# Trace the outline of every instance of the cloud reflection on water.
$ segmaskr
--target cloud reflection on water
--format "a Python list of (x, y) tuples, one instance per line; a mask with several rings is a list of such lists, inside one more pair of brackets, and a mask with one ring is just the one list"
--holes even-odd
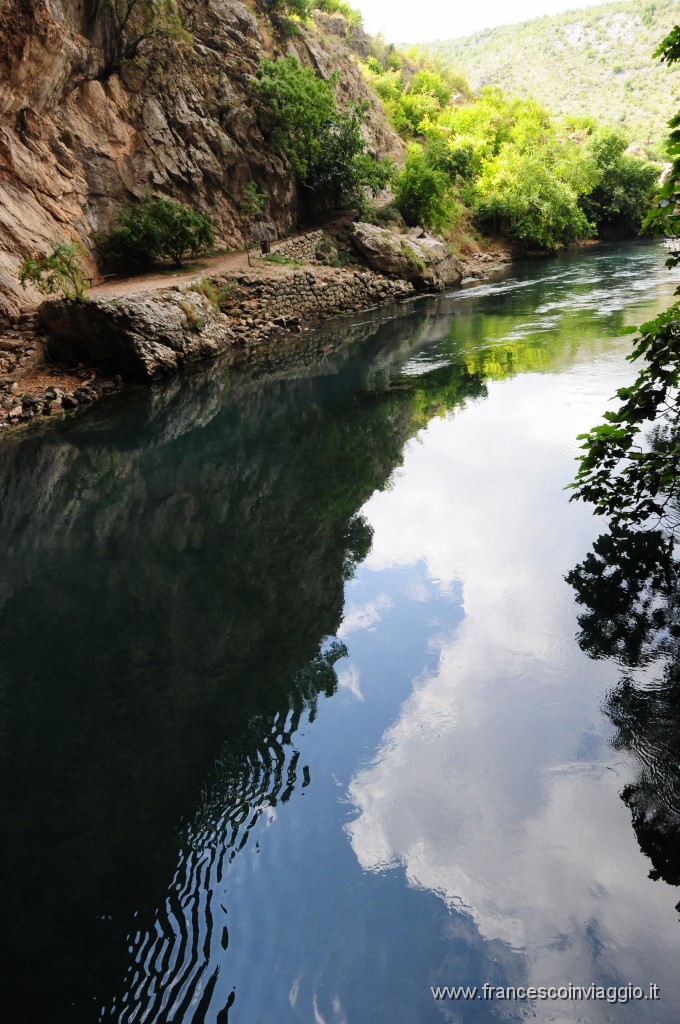
[[(417, 683), (396, 721), (384, 734), (373, 762), (355, 774), (348, 793), (358, 813), (346, 829), (362, 868), (373, 872), (401, 864), (411, 885), (436, 892), (452, 908), (468, 913), (486, 941), (499, 940), (525, 953), (529, 985), (659, 983), (668, 996), (676, 987), (666, 953), (677, 937), (676, 893), (663, 883), (644, 880), (650, 865), (640, 852), (619, 794), (631, 770), (623, 760), (616, 761), (608, 743), (611, 732), (600, 711), (602, 696), (617, 678), (613, 665), (589, 662), (572, 644), (576, 626), (571, 591), (562, 578), (584, 552), (596, 532), (588, 509), (555, 499), (573, 473), (573, 437), (598, 419), (605, 396), (615, 389), (608, 361), (531, 381), (531, 399), (523, 377), (495, 385), (494, 402), (476, 403), (461, 417), (434, 421), (407, 449), (403, 468), (389, 491), (374, 495), (363, 511), (375, 532), (367, 567), (378, 573), (393, 565), (426, 562), (430, 578), (444, 588), (461, 581), (465, 616), (453, 635), (444, 639), (437, 670)], [(653, 1003), (616, 1008), (617, 1020), (655, 1019)], [(545, 1004), (546, 1020), (574, 1020), (575, 1006)], [(588, 1004), (587, 1020), (609, 1020), (609, 1004)], [(520, 467), (516, 456), (519, 445), (526, 454)], [(442, 979), (442, 983), (466, 984), (465, 979)]]

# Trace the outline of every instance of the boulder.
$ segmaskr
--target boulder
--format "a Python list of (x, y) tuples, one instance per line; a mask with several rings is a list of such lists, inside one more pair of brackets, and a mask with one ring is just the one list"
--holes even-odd
[(402, 278), (411, 282), (420, 290), (440, 290), (459, 283), (463, 277), (463, 267), (461, 261), (447, 250), (446, 244), (439, 238), (428, 234), (420, 228), (412, 230), (407, 234), (363, 222), (353, 224), (352, 241), (370, 268), (389, 276)]
[(214, 310), (210, 302), (201, 294), (187, 290), (182, 292), (143, 293), (115, 299), (93, 298), (83, 301), (51, 300), (43, 303), (39, 311), (40, 321), (52, 336), (50, 346), (55, 357), (108, 365), (132, 379), (154, 379), (174, 373), (186, 363), (218, 354), (232, 343), (233, 335), (226, 317)]

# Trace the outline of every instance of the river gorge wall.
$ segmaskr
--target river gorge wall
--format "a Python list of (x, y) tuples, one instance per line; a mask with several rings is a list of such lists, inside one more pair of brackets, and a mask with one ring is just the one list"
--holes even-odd
[(0, 0), (0, 22), (4, 29), (0, 43), (0, 328), (39, 297), (21, 290), (15, 274), (23, 255), (47, 252), (56, 241), (77, 240), (90, 256), (89, 273), (96, 276), (96, 239), (110, 229), (119, 208), (150, 193), (191, 203), (214, 221), (219, 246), (241, 248), (242, 226), (239, 207), (245, 187), (252, 179), (267, 196), (267, 221), (279, 234), (297, 221), (299, 201), (293, 170), (269, 143), (269, 126), (251, 84), (260, 59), (292, 55), (326, 79), (338, 71), (338, 105), (368, 104), (364, 135), (372, 153), (400, 160), (404, 148), (361, 76), (355, 57), (365, 55), (368, 37), (320, 13), (289, 36), (262, 14), (253, 0), (200, 0), (178, 3), (183, 36), (151, 51), (142, 61), (115, 61), (119, 33), (112, 3), (71, 0)]

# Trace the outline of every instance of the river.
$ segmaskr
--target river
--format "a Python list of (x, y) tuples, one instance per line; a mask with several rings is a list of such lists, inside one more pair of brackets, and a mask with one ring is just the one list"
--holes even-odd
[[(677, 763), (678, 700), (650, 706), (673, 652), (627, 652), (602, 638), (625, 635), (632, 609), (602, 601), (583, 617), (593, 592), (590, 552), (607, 525), (563, 490), (575, 473), (576, 436), (596, 423), (616, 388), (633, 379), (624, 327), (645, 321), (668, 304), (679, 277), (667, 271), (658, 243), (596, 248), (508, 268), (496, 280), (330, 324), (240, 371), (221, 363), (152, 389), (131, 391), (42, 431), (0, 439), (0, 672), (3, 1015), (6, 1023), (419, 1024), (532, 1020), (671, 1024), (679, 1020), (680, 774)], [(574, 1001), (572, 992), (504, 999), (504, 988), (591, 986), (605, 990)], [(441, 986), (478, 987), (466, 996), (434, 998)]]

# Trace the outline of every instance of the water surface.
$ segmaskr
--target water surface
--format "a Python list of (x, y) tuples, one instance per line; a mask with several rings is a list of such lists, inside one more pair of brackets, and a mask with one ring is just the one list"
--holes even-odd
[[(220, 364), (168, 385), (111, 400), (47, 433), (0, 441), (0, 606), (4, 955), (3, 1018), (9, 1021), (365, 1024), (497, 1020), (664, 1022), (677, 1021), (678, 867), (663, 845), (643, 839), (630, 790), (640, 783), (640, 744), (625, 743), (625, 728), (641, 727), (642, 708), (610, 700), (621, 684), (621, 661), (585, 641), (569, 573), (584, 560), (604, 525), (563, 492), (574, 473), (575, 436), (595, 423), (616, 387), (633, 378), (623, 329), (667, 306), (675, 284), (657, 244), (603, 248), (511, 268), (497, 281), (333, 324), (241, 372)], [(659, 985), (660, 1002), (434, 1000), (431, 986), (588, 986)], [(640, 658), (626, 667), (631, 687), (654, 686), (658, 670)], [(666, 812), (675, 776), (645, 743), (649, 779), (666, 772)]]

